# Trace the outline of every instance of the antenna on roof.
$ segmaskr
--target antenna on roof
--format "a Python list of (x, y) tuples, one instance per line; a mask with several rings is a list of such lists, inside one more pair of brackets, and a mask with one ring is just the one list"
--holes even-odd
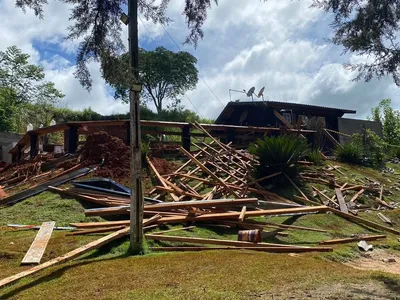
[(247, 93), (247, 95), (246, 93), (247, 97), (252, 97), (252, 101), (254, 101), (253, 96), (255, 89), (255, 87), (251, 87)]
[(264, 97), (263, 92), (264, 94), (265, 87), (262, 87), (257, 96), (257, 98), (263, 97), (262, 98), (264, 102)]

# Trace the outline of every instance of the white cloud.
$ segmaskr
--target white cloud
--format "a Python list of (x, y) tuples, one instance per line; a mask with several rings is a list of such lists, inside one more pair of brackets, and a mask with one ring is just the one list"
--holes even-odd
[[(167, 14), (175, 21), (166, 28), (181, 48), (194, 54), (199, 60), (198, 66), (201, 74), (223, 105), (218, 102), (204, 83), (200, 79), (197, 89), (186, 93), (203, 116), (216, 118), (229, 99), (229, 88), (242, 90), (255, 86), (257, 90), (266, 85), (265, 97), (270, 100), (288, 101), (356, 109), (361, 117), (366, 116), (372, 106), (376, 105), (381, 99), (391, 97), (395, 106), (400, 107), (400, 100), (397, 96), (398, 90), (390, 78), (373, 80), (369, 83), (350, 81), (355, 77), (355, 73), (344, 69), (340, 63), (349, 60), (354, 63), (361, 62), (369, 58), (354, 56), (340, 56), (341, 49), (329, 44), (323, 39), (331, 34), (329, 27), (330, 17), (321, 10), (310, 8), (311, 0), (294, 1), (270, 0), (266, 1), (252, 0), (222, 0), (208, 12), (208, 18), (204, 25), (205, 36), (196, 49), (189, 45), (179, 45), (189, 33), (182, 13), (184, 1), (171, 1)], [(0, 1), (0, 50), (4, 50), (7, 46), (16, 45), (31, 55), (31, 62), (39, 62), (45, 67), (47, 79), (53, 81), (66, 94), (63, 105), (78, 109), (90, 106), (96, 111), (106, 114), (128, 110), (127, 106), (115, 101), (108, 91), (99, 71), (98, 64), (92, 63), (90, 68), (94, 82), (93, 90), (89, 95), (73, 76), (74, 66), (60, 54), (46, 58), (33, 47), (34, 43), (43, 42), (58, 44), (61, 49), (69, 54), (76, 52), (78, 41), (66, 41), (62, 39), (68, 24), (68, 6), (58, 1), (49, 1), (49, 5), (45, 7), (45, 20), (39, 20), (29, 9), (25, 15), (14, 6), (15, 0)], [(162, 27), (142, 18), (145, 25), (139, 20), (139, 33), (141, 42), (155, 46), (169, 46), (174, 47)], [(127, 46), (128, 28), (123, 26), (122, 36)], [(245, 99), (242, 94), (234, 94), (233, 100), (240, 98)], [(183, 96), (183, 103), (191, 109), (189, 101)]]

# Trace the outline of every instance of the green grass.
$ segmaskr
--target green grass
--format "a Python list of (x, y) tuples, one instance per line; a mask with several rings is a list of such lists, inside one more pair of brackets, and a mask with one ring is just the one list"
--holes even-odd
[(79, 260), (62, 266), (54, 267), (37, 275), (24, 279), (20, 282), (0, 291), (0, 298), (15, 299), (174, 299), (249, 299), (258, 298), (258, 294), (278, 292), (286, 299), (296, 290), (310, 290), (317, 289), (322, 285), (327, 285), (341, 283), (370, 281), (374, 282), (385, 281), (393, 287), (397, 286), (399, 277), (359, 271), (343, 265), (315, 259), (310, 255), (300, 255), (294, 256), (262, 253), (247, 251), (212, 251), (196, 253), (174, 253), (151, 255), (140, 257), (122, 257), (95, 261), (87, 260)]

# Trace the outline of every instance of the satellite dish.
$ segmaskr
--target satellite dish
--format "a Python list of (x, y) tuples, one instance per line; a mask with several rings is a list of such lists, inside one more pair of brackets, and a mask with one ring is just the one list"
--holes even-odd
[(263, 97), (263, 93), (265, 89), (265, 87), (263, 87), (259, 92), (257, 96), (259, 99), (262, 95)]
[(247, 93), (247, 97), (248, 97), (252, 96), (255, 90), (255, 87), (254, 87), (250, 88), (250, 89)]

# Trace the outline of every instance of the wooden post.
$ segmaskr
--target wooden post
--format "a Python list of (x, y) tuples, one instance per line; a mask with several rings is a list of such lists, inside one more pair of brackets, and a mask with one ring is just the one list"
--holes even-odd
[(131, 133), (130, 122), (126, 122), (125, 124), (126, 128), (126, 145), (130, 146), (128, 145), (130, 145)]
[(128, 0), (128, 12), (129, 22), (128, 26), (130, 65), (135, 82), (131, 82), (130, 93), (130, 139), (131, 161), (130, 167), (131, 187), (130, 233), (130, 245), (133, 254), (141, 254), (143, 251), (143, 215), (144, 205), (142, 192), (141, 165), (141, 139), (140, 116), (140, 103), (139, 98), (141, 87), (139, 80), (139, 54), (138, 31), (138, 0)]
[(68, 153), (69, 151), (69, 129), (65, 129), (64, 132), (64, 153)]
[(190, 125), (185, 125), (182, 129), (182, 137), (181, 135), (182, 142), (181, 140), (182, 146), (185, 150), (190, 151), (191, 142), (190, 131)]
[(30, 149), (30, 156), (32, 160), (37, 154), (37, 145), (38, 137), (37, 135), (33, 133), (29, 133)]
[(68, 131), (69, 131), (68, 136), (68, 153), (74, 154), (76, 152), (78, 143), (78, 128), (74, 126), (71, 126)]

